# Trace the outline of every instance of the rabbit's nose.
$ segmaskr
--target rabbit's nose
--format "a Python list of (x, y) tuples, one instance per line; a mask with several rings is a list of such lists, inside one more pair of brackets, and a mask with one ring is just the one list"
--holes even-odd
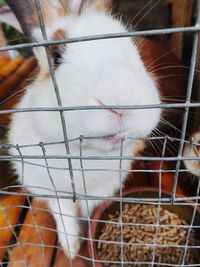
[(108, 109), (109, 112), (113, 113), (113, 115), (114, 115), (121, 119), (123, 115), (123, 111), (119, 110), (112, 109)]
[[(107, 109), (108, 112), (112, 113), (112, 114), (120, 119), (122, 119), (123, 113), (123, 111), (121, 110), (111, 109)], [(92, 104), (99, 105), (105, 105), (101, 100), (95, 97), (92, 97), (90, 100), (91, 105)]]

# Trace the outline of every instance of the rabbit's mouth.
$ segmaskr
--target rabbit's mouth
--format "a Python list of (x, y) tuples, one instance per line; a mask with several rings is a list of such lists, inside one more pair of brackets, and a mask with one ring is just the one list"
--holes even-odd
[(103, 140), (112, 144), (115, 145), (119, 144), (122, 140), (123, 139), (116, 134), (112, 134), (110, 135), (103, 136)]
[(126, 142), (126, 143), (131, 141), (131, 137), (132, 138), (134, 137), (132, 131), (128, 130), (129, 131), (122, 131), (122, 130), (115, 133), (109, 134), (102, 136), (102, 139), (108, 143), (113, 144), (111, 145), (116, 145), (121, 144), (125, 142)]
[(131, 131), (124, 132), (120, 131), (115, 132), (117, 133), (105, 133), (101, 135), (97, 135), (94, 137), (96, 135), (94, 135), (90, 137), (86, 138), (84, 145), (91, 149), (97, 149), (101, 151), (107, 152), (115, 150), (119, 150), (119, 149), (123, 144), (123, 147), (128, 145), (128, 144), (132, 142), (132, 139), (127, 137), (129, 137), (129, 134), (127, 134)]

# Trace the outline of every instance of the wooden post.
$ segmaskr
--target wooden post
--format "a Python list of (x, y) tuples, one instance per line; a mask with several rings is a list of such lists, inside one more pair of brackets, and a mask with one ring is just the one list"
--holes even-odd
[[(172, 7), (172, 12), (171, 16), (172, 20), (172, 27), (185, 27), (190, 25), (191, 21), (193, 6), (193, 0), (165, 0), (166, 4), (170, 4)], [(183, 33), (175, 33), (171, 35), (171, 48), (174, 53), (180, 58), (182, 57), (183, 49)]]

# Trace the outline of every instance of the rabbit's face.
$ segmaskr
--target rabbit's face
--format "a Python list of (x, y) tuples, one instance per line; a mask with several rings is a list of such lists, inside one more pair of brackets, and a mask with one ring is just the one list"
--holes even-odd
[[(55, 70), (55, 74), (63, 106), (85, 106), (124, 105), (137, 105), (160, 104), (159, 92), (153, 79), (145, 68), (136, 45), (131, 38), (116, 38), (64, 44), (60, 46), (56, 45), (49, 46), (49, 51)], [(121, 110), (113, 107), (112, 109), (105, 109), (77, 110), (64, 113), (65, 115), (69, 138), (75, 138), (81, 135), (89, 137), (103, 137), (99, 139), (92, 139), (87, 141), (86, 145), (93, 149), (109, 151), (120, 147), (120, 137), (128, 137), (142, 138), (147, 136), (156, 126), (160, 118), (160, 109), (149, 109)], [(59, 0), (55, 1), (49, 0), (40, 0), (45, 23), (48, 40), (53, 40), (85, 36), (123, 32), (127, 31), (121, 21), (112, 17), (108, 11), (112, 0)], [(45, 50), (43, 47), (36, 47), (34, 51), (40, 66), (40, 73), (38, 78), (33, 84), (29, 91), (31, 96), (27, 102), (33, 107), (37, 106), (42, 107), (57, 106)], [(33, 0), (24, 1), (20, 0), (16, 2), (7, 0), (14, 9), (24, 31), (38, 41), (43, 41)], [(58, 141), (63, 139), (62, 129), (58, 113), (33, 113), (32, 118), (35, 128), (46, 141), (54, 140)], [(62, 7), (63, 3), (68, 3), (65, 13)], [(49, 121), (53, 127), (49, 130)], [(124, 142), (134, 142), (128, 139)], [(21, 1), (21, 9), (18, 8)]]
[[(109, 39), (67, 44), (59, 52), (56, 56), (59, 61), (55, 71), (55, 75), (60, 92), (63, 106), (90, 106), (119, 105), (123, 106), (130, 105), (138, 105), (159, 104), (160, 100), (159, 93), (153, 79), (146, 70), (140, 57), (137, 47), (130, 37), (129, 38)], [(133, 110), (129, 109), (125, 110), (119, 109), (113, 107), (113, 109), (106, 109), (76, 110), (65, 113), (69, 138), (74, 138), (80, 135), (88, 137), (103, 137), (99, 139), (88, 140), (87, 145), (92, 148), (108, 151), (120, 147), (120, 137), (127, 137), (142, 138), (147, 136), (156, 126), (160, 117), (160, 109), (137, 109)], [(114, 33), (126, 31), (125, 27), (117, 20), (100, 12), (92, 10), (88, 10), (79, 16), (72, 16), (55, 24), (53, 28), (47, 28), (47, 32), (49, 37), (55, 36), (58, 32), (71, 38), (73, 37), (86, 36), (98, 34)], [(50, 75), (48, 75), (48, 69), (43, 48), (37, 48), (35, 51), (40, 63), (45, 82), (43, 82), (46, 88), (51, 88), (52, 83)], [(52, 133), (54, 137), (58, 136), (58, 130), (56, 126)], [(35, 37), (39, 33), (35, 30)], [(134, 142), (126, 140), (125, 142)]]

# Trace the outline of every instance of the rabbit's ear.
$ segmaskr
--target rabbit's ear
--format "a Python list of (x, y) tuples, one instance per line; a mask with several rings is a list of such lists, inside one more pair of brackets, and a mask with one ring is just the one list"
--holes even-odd
[[(26, 37), (29, 37), (27, 41), (42, 41), (43, 38), (38, 17), (38, 12), (34, 0), (5, 0), (10, 7), (14, 13), (17, 18)], [(39, 0), (41, 10), (43, 18), (45, 25), (48, 40), (58, 40), (63, 39), (67, 36), (64, 30), (63, 22), (63, 18), (67, 12), (68, 8), (66, 2), (66, 0), (62, 0), (63, 4), (60, 0)], [(33, 50), (36, 57), (38, 61), (40, 68), (40, 72), (41, 74), (49, 72), (48, 63), (46, 55), (45, 47), (35, 47)], [(58, 46), (53, 45), (49, 47), (49, 51), (52, 59), (56, 66), (57, 59), (63, 51), (64, 50), (62, 45)]]
[[(26, 37), (31, 37), (31, 39), (34, 39), (33, 34), (33, 29), (38, 28), (40, 28), (40, 25), (38, 17), (38, 12), (36, 8), (35, 1), (33, 0), (6, 0), (6, 2), (10, 7), (17, 18)], [(38, 1), (40, 6), (45, 26), (51, 26), (53, 23), (53, 19), (55, 20), (56, 17), (61, 17), (65, 15), (67, 11), (67, 5), (62, 4), (67, 0), (41, 0), (39, 1)]]
[(6, 2), (10, 7), (13, 12), (17, 18), (20, 24), (22, 29), (26, 36), (31, 37), (31, 31), (32, 27), (34, 27), (38, 26), (38, 22), (37, 15), (34, 3), (34, 0), (30, 0), (26, 1), (22, 0), (14, 0), (16, 1), (10, 0), (6, 0)]

